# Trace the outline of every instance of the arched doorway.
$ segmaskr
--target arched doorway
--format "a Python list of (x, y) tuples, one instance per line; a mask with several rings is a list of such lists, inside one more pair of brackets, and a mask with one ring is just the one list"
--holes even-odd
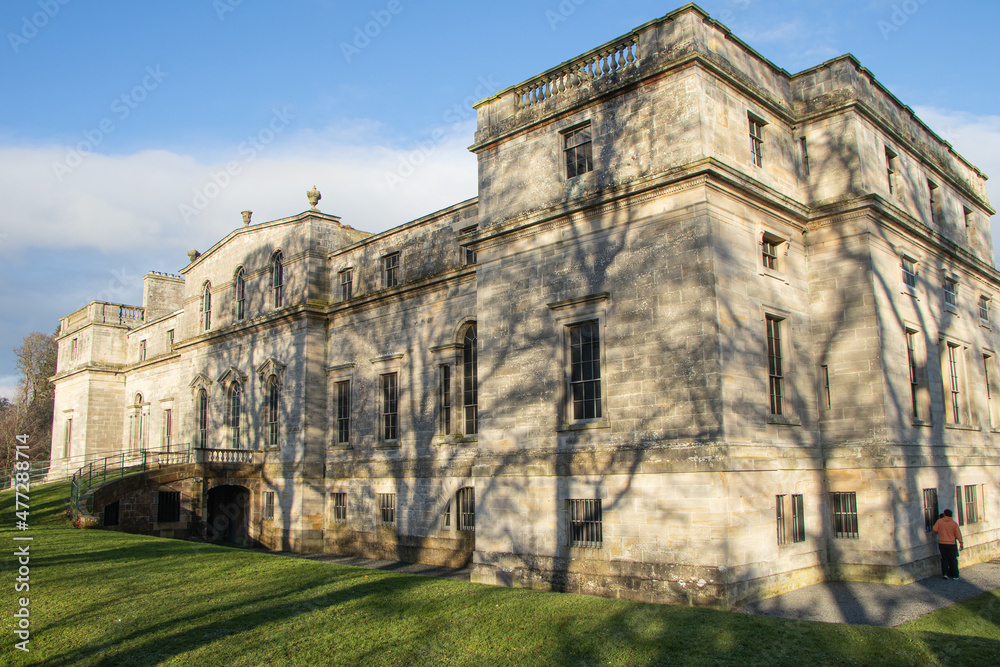
[(207, 496), (207, 507), (208, 511), (206, 533), (206, 539), (211, 542), (243, 547), (251, 546), (249, 534), (249, 507), (250, 491), (243, 486), (225, 485), (209, 489)]

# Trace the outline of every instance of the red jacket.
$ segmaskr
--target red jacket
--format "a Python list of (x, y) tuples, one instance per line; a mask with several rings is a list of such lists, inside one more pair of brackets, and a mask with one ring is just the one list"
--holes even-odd
[(962, 546), (963, 540), (959, 526), (951, 517), (945, 516), (936, 521), (932, 529), (934, 533), (938, 535), (940, 544), (953, 544), (957, 543)]

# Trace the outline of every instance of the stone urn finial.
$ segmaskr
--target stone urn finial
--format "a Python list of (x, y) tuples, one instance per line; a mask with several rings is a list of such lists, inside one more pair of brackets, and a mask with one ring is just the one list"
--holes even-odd
[(321, 193), (317, 190), (315, 184), (312, 190), (306, 193), (312, 210), (318, 210), (317, 207), (318, 202), (321, 200)]
[(189, 258), (189, 259), (192, 263), (200, 256), (200, 252), (194, 249), (190, 250), (187, 254)]
[(245, 210), (241, 212), (244, 226), (250, 226), (251, 222), (252, 211), (248, 210)]

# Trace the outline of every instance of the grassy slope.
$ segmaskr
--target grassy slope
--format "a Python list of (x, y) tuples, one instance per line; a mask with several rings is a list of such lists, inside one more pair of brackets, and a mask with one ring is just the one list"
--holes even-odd
[(1000, 598), (992, 593), (921, 619), (900, 630), (789, 621), (713, 611), (482, 586), (409, 575), (393, 574), (172, 540), (72, 528), (61, 515), (69, 487), (61, 484), (36, 489), (31, 493), (32, 545), (31, 575), (32, 649), (29, 655), (13, 649), (14, 578), (12, 493), (0, 494), (3, 576), (1, 580), (0, 662), (11, 664), (192, 665), (458, 665), (849, 664), (994, 664), (1000, 651)]

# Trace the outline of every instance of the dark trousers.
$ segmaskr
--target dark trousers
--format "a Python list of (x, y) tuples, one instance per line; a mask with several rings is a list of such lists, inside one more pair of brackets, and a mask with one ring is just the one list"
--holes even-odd
[(958, 559), (958, 548), (957, 544), (939, 544), (939, 548), (941, 556), (941, 560), (942, 572), (944, 576), (955, 578), (959, 578)]

